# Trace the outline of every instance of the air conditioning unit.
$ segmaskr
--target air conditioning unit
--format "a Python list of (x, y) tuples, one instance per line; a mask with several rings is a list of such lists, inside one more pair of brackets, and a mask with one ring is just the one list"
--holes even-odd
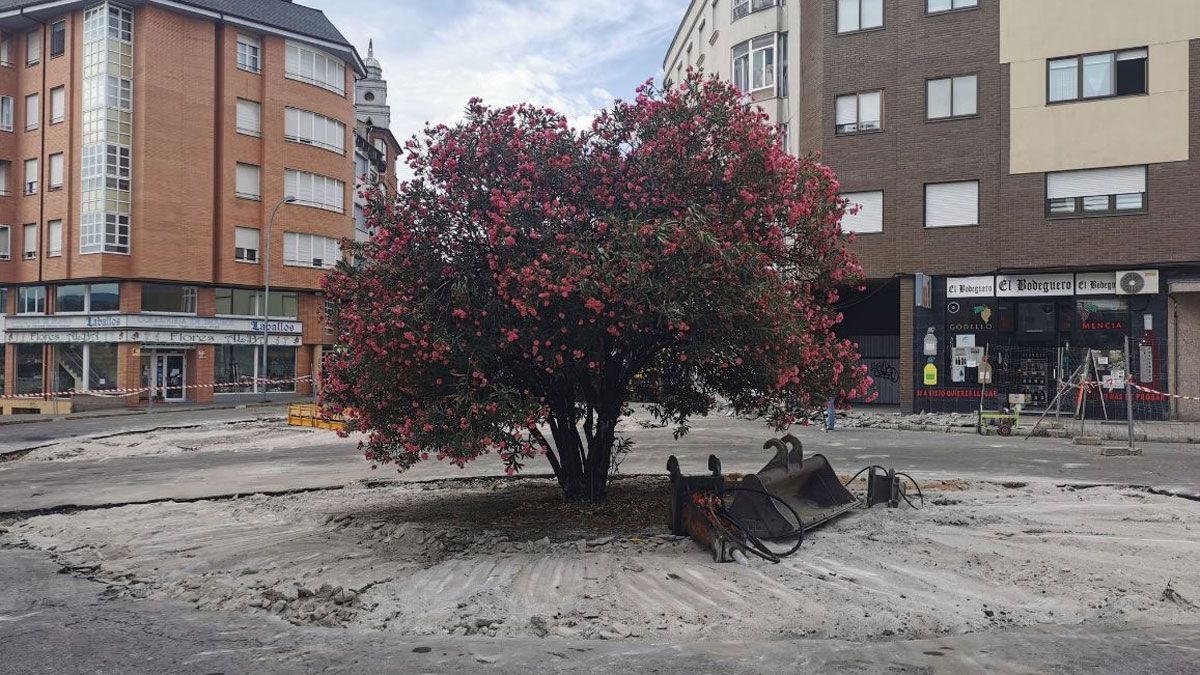
[(1116, 274), (1117, 282), (1116, 291), (1117, 295), (1132, 295), (1155, 294), (1159, 293), (1160, 285), (1159, 272), (1155, 270), (1140, 270), (1136, 271), (1121, 271)]

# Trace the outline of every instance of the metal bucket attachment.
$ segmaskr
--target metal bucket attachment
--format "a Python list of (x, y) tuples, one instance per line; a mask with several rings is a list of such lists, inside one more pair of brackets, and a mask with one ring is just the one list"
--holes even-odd
[[(776, 455), (756, 474), (746, 476), (739, 486), (769, 492), (779, 497), (795, 510), (801, 519), (801, 526), (806, 532), (858, 506), (859, 502), (841, 482), (825, 456), (818, 454), (804, 459), (800, 440), (789, 434), (781, 440), (773, 439), (764, 444), (764, 449), (776, 449)], [(729, 510), (741, 525), (756, 536), (765, 539), (781, 538), (796, 531), (797, 526), (792, 515), (781, 505), (765, 496), (749, 492), (738, 492)]]

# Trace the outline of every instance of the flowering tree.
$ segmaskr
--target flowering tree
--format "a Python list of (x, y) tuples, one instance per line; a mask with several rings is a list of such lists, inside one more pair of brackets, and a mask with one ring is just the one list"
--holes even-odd
[(577, 132), (551, 110), (523, 106), (494, 109), (472, 100), (461, 123), (430, 128), (406, 145), (414, 176), (391, 202), (375, 198), (369, 216), (378, 233), (354, 250), (362, 265), (337, 270), (326, 279), (325, 290), (339, 308), (337, 345), (324, 364), (323, 404), (368, 435), (363, 447), (367, 459), (404, 469), (432, 456), (461, 465), (494, 449), (513, 473), (525, 459), (545, 454), (568, 500), (604, 499), (632, 378), (653, 371), (662, 394), (653, 412), (685, 433), (688, 418), (711, 411), (719, 395), (741, 412), (764, 416), (780, 430), (794, 421), (789, 412), (832, 397), (857, 398), (871, 385), (853, 345), (835, 336), (837, 287), (855, 283), (861, 270), (849, 255), (839, 224), (844, 207), (833, 171), (811, 160), (793, 158), (781, 149), (779, 133), (728, 84), (694, 75), (672, 91), (641, 88), (636, 99), (600, 114), (589, 131)]

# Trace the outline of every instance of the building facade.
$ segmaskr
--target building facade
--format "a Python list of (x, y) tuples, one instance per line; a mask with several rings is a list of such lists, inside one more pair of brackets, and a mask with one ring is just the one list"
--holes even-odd
[[(1143, 3), (1100, 0), (694, 0), (663, 64), (669, 80), (678, 81), (690, 64), (734, 80), (786, 130), (789, 151), (818, 153), (838, 173), (846, 199), (862, 208), (842, 224), (857, 237), (853, 247), (869, 278), (866, 293), (846, 293), (844, 335), (857, 339), (886, 400), (909, 410), (974, 410), (982, 399), (1034, 408), (1052, 405), (1057, 380), (1069, 378), (1082, 352), (1098, 355), (1089, 376), (1111, 384), (1104, 396), (1123, 402), (1125, 381), (1135, 384), (1140, 416), (1195, 415), (1164, 394), (1200, 395), (1200, 240), (1193, 216), (1200, 204), (1200, 3), (1184, 0)], [(989, 386), (980, 385), (980, 363), (994, 370)], [(1129, 362), (1123, 356), (1126, 337), (1132, 346)]]
[[(342, 258), (339, 242), (353, 234), (354, 83), (366, 70), (356, 52), (321, 12), (284, 0), (231, 3), (212, 0), (140, 0), (105, 2), (0, 0), (0, 304), (3, 308), (3, 394), (35, 398), (74, 393), (77, 407), (100, 402), (207, 401), (219, 396), (282, 391), (308, 393), (325, 344), (330, 343), (319, 279)], [(272, 293), (263, 302), (268, 260)]]
[(390, 129), (391, 112), (387, 99), (387, 83), (383, 76), (381, 64), (374, 58), (373, 40), (368, 47), (368, 56), (365, 61), (366, 76), (356, 82), (356, 111), (354, 160), (357, 185), (353, 201), (355, 232), (355, 240), (360, 242), (369, 239), (373, 232), (367, 221), (367, 192), (375, 187), (385, 195), (395, 195), (397, 186), (397, 171), (401, 147)]

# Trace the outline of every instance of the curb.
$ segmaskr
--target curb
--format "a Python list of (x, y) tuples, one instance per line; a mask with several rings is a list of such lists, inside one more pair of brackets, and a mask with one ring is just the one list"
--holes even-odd
[(93, 419), (103, 419), (121, 417), (148, 416), (181, 412), (203, 412), (207, 411), (249, 409), (279, 406), (284, 406), (296, 401), (281, 401), (279, 402), (259, 402), (230, 405), (221, 405), (169, 408), (153, 411), (142, 409), (115, 409), (111, 411), (102, 411), (96, 414), (86, 413), (81, 413), (53, 416), (6, 416), (0, 417), (0, 427), (18, 425)]

